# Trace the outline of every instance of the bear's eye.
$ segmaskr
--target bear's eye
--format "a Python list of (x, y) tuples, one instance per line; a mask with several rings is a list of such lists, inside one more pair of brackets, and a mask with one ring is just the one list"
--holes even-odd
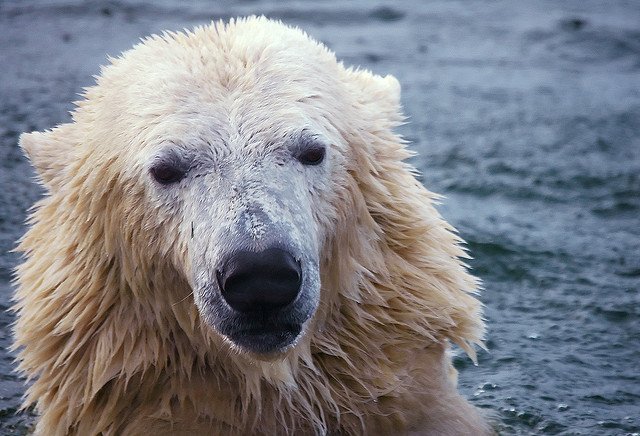
[(174, 183), (179, 181), (185, 176), (187, 171), (184, 167), (173, 162), (162, 161), (155, 164), (153, 166), (150, 170), (151, 174), (156, 181), (164, 185)]
[(313, 144), (308, 146), (298, 154), (298, 159), (302, 164), (307, 165), (317, 165), (321, 163), (324, 159), (326, 151), (326, 147), (322, 144)]

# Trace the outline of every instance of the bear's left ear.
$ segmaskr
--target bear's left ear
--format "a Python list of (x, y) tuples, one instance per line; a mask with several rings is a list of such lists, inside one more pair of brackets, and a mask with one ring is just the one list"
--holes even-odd
[(53, 192), (59, 189), (64, 182), (67, 169), (71, 163), (75, 154), (75, 144), (73, 132), (73, 124), (63, 124), (51, 130), (41, 132), (23, 133), (20, 137), (19, 144), (22, 149), (33, 165), (43, 185)]
[(366, 70), (347, 70), (347, 76), (348, 84), (354, 92), (358, 102), (371, 110), (375, 113), (394, 121), (401, 121), (402, 117), (400, 110), (401, 87), (397, 79), (391, 75), (387, 75), (383, 77), (372, 73)]

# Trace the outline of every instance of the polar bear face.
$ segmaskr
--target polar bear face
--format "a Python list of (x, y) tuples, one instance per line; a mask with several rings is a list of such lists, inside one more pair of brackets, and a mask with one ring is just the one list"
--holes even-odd
[[(101, 245), (90, 250), (111, 257), (127, 277), (123, 280), (137, 298), (144, 294), (154, 305), (157, 320), (171, 316), (172, 308), (163, 307), (156, 298), (167, 293), (186, 294), (206, 325), (233, 348), (260, 357), (282, 354), (296, 345), (310, 325), (320, 303), (322, 265), (332, 251), (327, 245), (346, 216), (354, 216), (352, 193), (358, 189), (352, 172), (371, 168), (365, 162), (366, 144), (354, 148), (347, 137), (349, 133), (386, 129), (395, 122), (399, 90), (396, 79), (376, 77), (367, 72), (346, 70), (326, 48), (308, 38), (303, 32), (257, 18), (222, 27), (208, 26), (189, 33), (170, 34), (146, 40), (104, 68), (94, 87), (88, 88), (70, 123), (44, 133), (25, 134), (20, 141), (50, 192), (50, 202), (66, 210), (65, 217), (79, 221), (76, 227), (92, 233), (81, 242)], [(186, 283), (189, 289), (174, 290)], [(369, 116), (370, 126), (361, 121)]]
[[(295, 346), (309, 325), (320, 301), (320, 264), (327, 237), (333, 234), (338, 212), (334, 204), (346, 173), (347, 145), (332, 121), (343, 111), (335, 107), (344, 89), (334, 57), (301, 33), (275, 24), (272, 29), (285, 35), (243, 39), (241, 35), (252, 31), (248, 22), (244, 28), (213, 36), (211, 30), (147, 41), (107, 68), (87, 97), (88, 111), (78, 114), (76, 127), (87, 131), (92, 145), (89, 156), (99, 167), (109, 160), (119, 171), (112, 195), (122, 198), (120, 207), (134, 216), (144, 210), (141, 224), (145, 231), (136, 232), (137, 219), (123, 219), (121, 232), (140, 236), (122, 245), (146, 247), (137, 258), (173, 269), (187, 281), (201, 320), (234, 349), (261, 357), (280, 354)], [(114, 219), (127, 212), (113, 212)]]
[[(187, 240), (178, 244), (187, 246), (188, 255), (181, 266), (189, 276), (196, 304), (203, 320), (236, 346), (255, 353), (279, 352), (295, 344), (318, 305), (320, 292), (319, 262), (324, 233), (328, 232), (316, 218), (320, 211), (316, 210), (332, 187), (330, 182), (335, 159), (330, 140), (319, 131), (292, 117), (287, 117), (291, 125), (284, 134), (279, 126), (273, 132), (269, 126), (278, 126), (278, 115), (274, 114), (274, 121), (265, 123), (261, 131), (231, 134), (231, 125), (239, 120), (231, 120), (226, 128), (185, 140), (166, 141), (147, 154), (143, 175), (148, 186), (147, 199), (159, 213), (168, 213), (169, 221), (188, 229)], [(211, 117), (200, 115), (205, 120)]]
[[(174, 66), (163, 80), (171, 85), (165, 87), (141, 84), (146, 95), (160, 107), (165, 104), (177, 109), (163, 113), (161, 121), (156, 120), (151, 134), (137, 132), (145, 144), (135, 156), (137, 185), (145, 185), (144, 206), (158, 212), (156, 220), (168, 224), (155, 226), (165, 242), (177, 238), (174, 247), (182, 247), (174, 264), (188, 279), (201, 318), (234, 348), (260, 355), (279, 354), (294, 346), (303, 335), (318, 306), (320, 298), (320, 260), (326, 236), (333, 233), (331, 216), (335, 213), (330, 201), (336, 196), (337, 182), (345, 171), (342, 140), (319, 113), (322, 105), (310, 105), (307, 100), (321, 84), (296, 72), (270, 68), (276, 62), (273, 58), (257, 65), (262, 71), (258, 78), (253, 68), (238, 68), (231, 80), (185, 72), (185, 67)], [(203, 83), (194, 88), (188, 83)]]

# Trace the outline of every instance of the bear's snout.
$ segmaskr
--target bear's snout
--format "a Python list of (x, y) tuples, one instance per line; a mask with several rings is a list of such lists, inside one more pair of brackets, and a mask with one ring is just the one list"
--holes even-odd
[(279, 248), (270, 248), (260, 251), (241, 251), (235, 254), (225, 262), (223, 267), (217, 271), (218, 284), (223, 297), (229, 306), (235, 310), (247, 314), (258, 312), (267, 312), (280, 310), (291, 304), (295, 300), (299, 293), (302, 281), (302, 273), (300, 263), (289, 252)]
[(217, 293), (210, 294), (205, 290), (202, 295), (211, 295), (210, 299), (205, 298), (202, 310), (211, 325), (238, 347), (261, 356), (278, 354), (295, 344), (302, 333), (304, 324), (312, 315), (317, 305), (317, 290), (319, 286), (316, 267), (310, 261), (296, 256), (297, 251), (284, 248), (280, 245), (269, 244), (265, 249), (259, 250), (248, 248), (235, 251), (222, 261), (216, 271)]

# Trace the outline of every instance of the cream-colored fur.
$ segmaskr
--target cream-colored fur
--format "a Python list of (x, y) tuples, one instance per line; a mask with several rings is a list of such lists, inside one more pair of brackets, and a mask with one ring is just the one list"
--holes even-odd
[[(42, 434), (483, 434), (491, 431), (481, 416), (455, 390), (455, 374), (446, 351), (451, 340), (475, 359), (474, 344), (481, 344), (484, 329), (480, 304), (473, 296), (479, 286), (460, 260), (466, 256), (453, 229), (432, 206), (437, 198), (415, 179), (403, 141), (392, 131), (401, 121), (397, 80), (342, 66), (328, 50), (298, 30), (267, 19), (254, 17), (149, 38), (104, 68), (95, 86), (88, 89), (73, 115), (73, 122), (43, 133), (24, 134), (20, 141), (49, 193), (34, 206), (29, 230), (18, 246), (26, 258), (17, 270), (15, 343), (22, 372), (32, 381), (24, 405), (35, 404), (40, 415), (35, 432)], [(283, 355), (266, 360), (238, 350), (203, 321), (194, 300), (191, 229), (179, 211), (188, 210), (189, 198), (174, 198), (183, 209), (158, 201), (144, 165), (160, 142), (203, 140), (213, 148), (217, 141), (273, 142), (296, 123), (314, 126), (331, 140), (330, 177), (321, 183), (317, 202), (311, 205), (320, 247), (321, 301), (301, 340)], [(197, 222), (203, 228), (216, 223)]]

